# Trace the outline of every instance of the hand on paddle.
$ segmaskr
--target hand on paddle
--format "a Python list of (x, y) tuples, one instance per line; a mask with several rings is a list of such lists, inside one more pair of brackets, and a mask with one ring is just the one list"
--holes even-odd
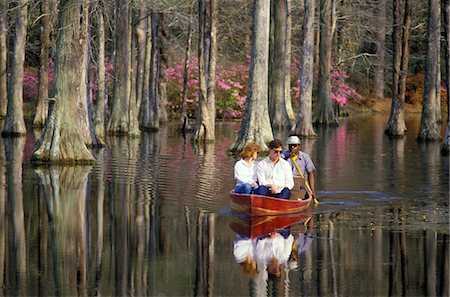
[(319, 202), (314, 191), (311, 188), (308, 182), (300, 169), (297, 164), (296, 160), (298, 157), (298, 155), (296, 155), (290, 157), (296, 169), (300, 175), (300, 176), (305, 182), (308, 194), (311, 195), (315, 204), (319, 204)]

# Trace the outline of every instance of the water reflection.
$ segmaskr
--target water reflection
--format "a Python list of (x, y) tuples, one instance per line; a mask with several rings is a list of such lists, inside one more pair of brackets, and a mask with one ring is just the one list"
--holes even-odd
[[(301, 221), (289, 226), (287, 238), (267, 239), (264, 246), (293, 237), (290, 256), (278, 259), (280, 277), (269, 277), (267, 256), (251, 279), (232, 255), (237, 231), (229, 227), (237, 219), (231, 215), (228, 191), (234, 186), (233, 169), (235, 158), (226, 154), (240, 123), (218, 124), (216, 144), (194, 147), (169, 126), (161, 127), (161, 133), (143, 133), (139, 139), (113, 138), (107, 140), (108, 146), (95, 152), (97, 163), (92, 167), (56, 168), (33, 169), (27, 162), (27, 151), (34, 136), (21, 139), (0, 140), (0, 295), (87, 295), (190, 296), (199, 295), (240, 296), (249, 294), (262, 296), (283, 294), (305, 296), (331, 295), (344, 296), (370, 296), (405, 295), (414, 296), (445, 295), (449, 288), (448, 185), (448, 158), (439, 156), (439, 146), (423, 146), (415, 142), (415, 132), (411, 131), (400, 141), (366, 134), (381, 132), (386, 121), (373, 118), (363, 120), (349, 120), (336, 129), (317, 129), (319, 137), (303, 143), (318, 167), (317, 177), (320, 205), (310, 210), (313, 217), (306, 226)], [(265, 226), (261, 219), (250, 221), (237, 220), (238, 224)], [(252, 240), (267, 234), (246, 232), (237, 233)], [(289, 225), (284, 223), (268, 233)]]
[(289, 272), (301, 266), (303, 261), (300, 256), (306, 254), (310, 247), (315, 237), (312, 233), (314, 222), (312, 215), (302, 214), (304, 215), (236, 218), (230, 226), (236, 232), (236, 236), (233, 246), (233, 254), (236, 261), (245, 275), (250, 278), (250, 288), (251, 296), (285, 296), (289, 295), (290, 285)]
[[(7, 198), (10, 216), (12, 222), (13, 248), (11, 256), (14, 264), (11, 270), (7, 270), (8, 279), (7, 280), (12, 288), (16, 288), (20, 296), (28, 294), (22, 284), (27, 282), (27, 243), (25, 231), (24, 205), (23, 201), (22, 180), (22, 161), (26, 138), (22, 137), (3, 139), (5, 148), (6, 170)], [(9, 230), (6, 226), (5, 230)]]
[(88, 228), (87, 197), (87, 178), (91, 168), (87, 166), (81, 167), (54, 167), (35, 169), (46, 200), (46, 208), (49, 225), (49, 242), (51, 246), (51, 262), (53, 262), (53, 277), (48, 279), (54, 281), (55, 292), (45, 292), (46, 294), (65, 295), (87, 295), (88, 257), (88, 240), (89, 232)]

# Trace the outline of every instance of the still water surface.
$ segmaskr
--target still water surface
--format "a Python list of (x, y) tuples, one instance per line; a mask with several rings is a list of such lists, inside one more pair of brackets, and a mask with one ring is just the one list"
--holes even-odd
[[(243, 220), (229, 209), (228, 191), (234, 186), (233, 167), (236, 158), (226, 153), (238, 130), (240, 123), (220, 123), (217, 127), (217, 142), (200, 148), (193, 147), (177, 133), (173, 126), (165, 126), (156, 134), (143, 134), (140, 139), (109, 138), (107, 148), (95, 152), (98, 161), (95, 166), (68, 168), (32, 168), (28, 161), (37, 135), (31, 134), (25, 138), (0, 140), (0, 295), (67, 296), (83, 295), (122, 296), (383, 296), (393, 295), (418, 296), (449, 296), (449, 159), (440, 155), (440, 142), (424, 145), (415, 142), (420, 118), (416, 116), (407, 117), (408, 135), (403, 139), (391, 140), (383, 134), (386, 116), (347, 118), (338, 128), (318, 129), (318, 138), (304, 141), (303, 150), (310, 154), (316, 165), (316, 190), (321, 203), (307, 214), (311, 218), (306, 226), (301, 219), (283, 234), (293, 236), (294, 244), (287, 263), (281, 265), (281, 277), (268, 276), (266, 266), (258, 264), (258, 272), (251, 277), (237, 263), (233, 254), (233, 243), (241, 238), (231, 227)], [(277, 135), (285, 140), (286, 133)]]

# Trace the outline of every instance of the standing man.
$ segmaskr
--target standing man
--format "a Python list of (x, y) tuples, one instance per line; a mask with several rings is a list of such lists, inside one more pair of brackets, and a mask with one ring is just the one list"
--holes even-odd
[(282, 149), (282, 142), (276, 138), (269, 143), (269, 155), (258, 163), (257, 170), (257, 175), (260, 186), (256, 189), (254, 193), (260, 195), (276, 197), (276, 198), (289, 199), (290, 195), (290, 191), (294, 185), (293, 175), (291, 167), (289, 163), (281, 157)]
[[(298, 136), (290, 136), (287, 141), (289, 152), (288, 154), (285, 154), (285, 157), (289, 163), (293, 172), (294, 177), (299, 177), (300, 173), (298, 172), (297, 167), (299, 168), (303, 176), (309, 184), (310, 187), (313, 193), (315, 193), (314, 186), (315, 185), (314, 174), (315, 167), (313, 162), (309, 155), (301, 151), (301, 142)], [(293, 158), (298, 166), (296, 167), (293, 162)]]

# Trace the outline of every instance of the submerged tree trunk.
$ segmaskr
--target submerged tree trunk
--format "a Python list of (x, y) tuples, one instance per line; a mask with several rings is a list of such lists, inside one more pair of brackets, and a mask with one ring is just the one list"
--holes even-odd
[(16, 7), (15, 32), (13, 59), (11, 67), (11, 75), (8, 93), (7, 113), (5, 122), (2, 133), (4, 137), (13, 136), (11, 137), (26, 135), (26, 129), (23, 114), (23, 80), (24, 70), (25, 48), (27, 32), (27, 16), (28, 0), (19, 0)]
[(131, 61), (130, 18), (130, 5), (128, 0), (116, 0), (115, 24), (116, 38), (115, 68), (114, 89), (111, 117), (108, 122), (107, 129), (108, 134), (115, 135), (127, 135), (135, 137), (140, 134), (138, 127), (136, 111), (136, 102), (131, 99), (135, 98), (131, 93), (131, 69), (130, 65)]
[(53, 25), (53, 18), (51, 14), (54, 10), (49, 7), (50, 1), (41, 1), (41, 17), (40, 21), (41, 25), (40, 40), (41, 44), (40, 57), (39, 80), (38, 95), (38, 103), (33, 123), (33, 126), (41, 128), (45, 125), (48, 109), (49, 82), (48, 78), (50, 67), (49, 61), (50, 47), (50, 36)]
[(425, 69), (424, 87), (424, 91), (422, 103), (423, 104), (421, 122), (417, 139), (419, 141), (433, 141), (440, 138), (440, 129), (437, 114), (439, 111), (437, 101), (441, 99), (436, 97), (437, 93), (436, 89), (438, 85), (437, 81), (441, 79), (437, 77), (438, 71), (439, 56), (440, 36), (440, 0), (429, 0), (427, 38), (427, 53)]
[(384, 98), (384, 80), (385, 58), (385, 51), (386, 28), (386, 0), (379, 0), (377, 6), (376, 21), (377, 25), (376, 32), (376, 49), (377, 47), (376, 56), (376, 63), (374, 69), (374, 93), (377, 98)]
[(69, 163), (74, 164), (94, 162), (94, 158), (86, 146), (80, 127), (80, 116), (83, 117), (83, 112), (78, 105), (81, 99), (86, 97), (79, 77), (83, 77), (84, 63), (80, 63), (84, 58), (85, 52), (78, 50), (83, 47), (87, 37), (85, 29), (80, 21), (80, 8), (78, 0), (69, 0), (60, 4), (58, 20), (58, 30), (54, 78), (52, 93), (49, 108), (49, 114), (44, 132), (36, 147), (31, 160), (35, 162), (56, 163)]
[(314, 52), (314, 30), (315, 8), (315, 0), (304, 0), (304, 16), (302, 29), (303, 33), (302, 49), (300, 63), (300, 93), (298, 99), (298, 105), (296, 123), (296, 128), (295, 130), (296, 134), (304, 136), (315, 136), (316, 134), (312, 125), (312, 100), (313, 78)]
[(394, 30), (393, 34), (394, 48), (394, 68), (393, 93), (390, 116), (387, 127), (385, 131), (387, 135), (399, 137), (403, 136), (407, 130), (404, 118), (404, 109), (406, 86), (406, 80), (408, 73), (409, 51), (409, 38), (411, 22), (411, 8), (409, 4), (409, 0), (405, 0), (403, 26), (400, 26), (401, 12), (400, 1), (394, 1)]
[(272, 128), (278, 130), (284, 127), (290, 127), (291, 123), (287, 112), (285, 98), (285, 83), (286, 53), (287, 12), (287, 0), (278, 0), (273, 3), (273, 38), (270, 40), (273, 40), (273, 49), (270, 61), (272, 65), (270, 67), (272, 76), (270, 80), (270, 88), (271, 88), (269, 100), (269, 112)]
[(199, 0), (199, 47), (198, 51), (199, 79), (199, 94), (197, 118), (195, 131), (193, 137), (194, 142), (215, 141), (215, 119), (216, 115), (215, 94), (216, 60), (217, 52), (216, 29), (216, 0), (209, 0), (209, 10), (208, 12), (204, 0)]
[(267, 72), (268, 66), (269, 35), (270, 7), (270, 0), (254, 0), (252, 46), (249, 81), (247, 98), (245, 104), (245, 110), (236, 142), (231, 149), (234, 152), (242, 150), (247, 142), (254, 141), (260, 145), (264, 151), (268, 149), (266, 143), (273, 139), (273, 135), (268, 112), (267, 94), (268, 74)]
[(332, 6), (332, 0), (320, 0), (320, 34), (319, 57), (319, 78), (317, 107), (314, 113), (313, 122), (318, 124), (327, 125), (338, 125), (338, 120), (333, 108), (330, 94), (331, 90), (330, 72), (331, 68), (331, 42), (332, 38), (331, 34), (332, 26), (332, 18), (331, 14)]
[(7, 67), (7, 54), (8, 50), (7, 45), (7, 31), (8, 33), (7, 24), (7, 6), (5, 1), (0, 1), (0, 117), (5, 117), (7, 112)]

